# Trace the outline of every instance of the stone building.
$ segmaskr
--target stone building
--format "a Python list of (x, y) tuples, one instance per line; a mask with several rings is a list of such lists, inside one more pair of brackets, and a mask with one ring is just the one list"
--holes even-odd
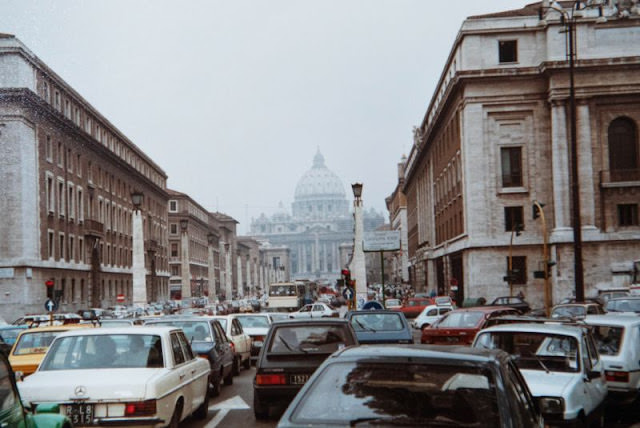
[[(269, 217), (264, 214), (251, 222), (251, 235), (258, 239), (265, 240), (275, 246), (287, 246), (290, 250), (290, 265), (285, 267), (290, 270), (292, 279), (302, 279), (334, 281), (340, 276), (340, 272), (344, 265), (340, 253), (341, 244), (353, 242), (353, 217), (349, 210), (350, 203), (347, 199), (343, 184), (339, 177), (326, 167), (324, 158), (319, 150), (314, 157), (312, 168), (301, 177), (296, 185), (291, 215), (281, 206), (279, 212)], [(382, 215), (371, 210), (365, 212), (364, 221), (364, 230), (373, 230), (384, 222)]]
[(60, 311), (74, 311), (81, 308), (113, 305), (119, 302), (132, 302), (132, 192), (143, 192), (144, 200), (142, 207), (147, 295), (151, 301), (168, 299), (167, 206), (166, 173), (13, 35), (0, 34), (0, 195), (0, 211), (4, 218), (0, 225), (0, 312), (7, 321), (25, 313), (42, 313), (47, 295), (45, 281), (54, 280), (53, 298), (58, 302)]
[(403, 156), (401, 161), (398, 165), (398, 182), (392, 194), (385, 200), (390, 219), (390, 230), (396, 230), (400, 232), (400, 250), (391, 254), (391, 267), (389, 277), (393, 283), (397, 284), (404, 283), (410, 283), (408, 251), (408, 239), (407, 206), (406, 197), (403, 191), (406, 156)]
[[(534, 271), (545, 272), (542, 220), (531, 217), (534, 200), (544, 204), (548, 244), (553, 302), (572, 295), (575, 289), (571, 194), (571, 127), (575, 124), (578, 156), (577, 169), (581, 214), (585, 287), (585, 296), (596, 294), (596, 289), (628, 284), (633, 260), (640, 258), (640, 226), (637, 215), (640, 198), (640, 155), (638, 126), (640, 122), (640, 41), (640, 16), (633, 2), (607, 1), (594, 8), (583, 2), (561, 2), (562, 11), (553, 10), (547, 0), (516, 10), (468, 18), (463, 22), (421, 124), (415, 132), (413, 146), (406, 163), (404, 191), (407, 197), (408, 245), (413, 281), (418, 287), (437, 287), (442, 294), (457, 285), (459, 299), (482, 296), (488, 299), (511, 293), (506, 278), (510, 260), (513, 292), (522, 291), (535, 307), (542, 306), (544, 280), (533, 276)], [(570, 66), (567, 56), (567, 27), (574, 22), (576, 45), (574, 84), (577, 115), (572, 123)]]

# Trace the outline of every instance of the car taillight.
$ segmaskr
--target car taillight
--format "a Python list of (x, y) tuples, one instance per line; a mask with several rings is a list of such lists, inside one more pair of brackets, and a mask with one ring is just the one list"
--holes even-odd
[(606, 381), (617, 382), (628, 382), (629, 380), (629, 373), (627, 372), (611, 371), (605, 371)]
[(205, 359), (207, 359), (207, 361), (209, 357), (208, 354), (198, 354), (198, 357)]
[(256, 375), (256, 385), (283, 385), (287, 384), (286, 377), (284, 374), (268, 374), (264, 375)]
[(264, 336), (254, 336), (253, 339), (255, 341), (264, 341)]
[(141, 416), (156, 415), (156, 400), (146, 400), (148, 401), (131, 402), (125, 403), (125, 416)]

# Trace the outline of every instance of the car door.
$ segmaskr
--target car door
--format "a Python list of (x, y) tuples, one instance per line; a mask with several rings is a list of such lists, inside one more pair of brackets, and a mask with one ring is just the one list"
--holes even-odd
[(318, 304), (314, 304), (312, 307), (311, 316), (313, 318), (319, 318), (323, 316), (324, 314), (324, 309), (323, 305)]
[(311, 318), (311, 314), (312, 306), (314, 305), (308, 304), (310, 305), (306, 305), (299, 310), (295, 317), (298, 318)]
[(212, 321), (212, 327), (214, 335), (216, 342), (217, 353), (218, 353), (221, 366), (222, 366), (223, 376), (226, 376), (232, 368), (233, 362), (233, 354), (229, 340), (226, 334), (219, 323), (216, 321)]
[(237, 342), (239, 347), (238, 352), (242, 355), (244, 359), (249, 358), (250, 349), (251, 343), (251, 339), (244, 331), (238, 319), (234, 318), (232, 321), (232, 334), (237, 338)]
[(183, 352), (185, 359), (185, 365), (188, 369), (187, 371), (189, 379), (189, 383), (188, 387), (191, 397), (191, 409), (194, 410), (201, 404), (204, 399), (205, 393), (208, 386), (208, 376), (202, 376), (202, 373), (197, 366), (196, 359), (189, 342), (183, 332), (178, 332), (178, 336)]
[[(599, 406), (604, 400), (607, 394), (607, 388), (602, 365), (597, 348), (590, 334), (583, 333), (582, 344), (584, 352), (581, 357), (584, 368), (583, 378), (586, 392), (584, 401), (585, 405), (585, 413), (589, 414)], [(589, 372), (599, 372), (600, 376), (588, 378)]]
[(0, 401), (0, 427), (22, 427), (26, 426), (25, 419), (25, 414), (20, 401), (20, 397), (18, 393), (10, 366), (7, 359), (0, 357), (0, 390), (2, 394)]
[(184, 336), (180, 331), (173, 331), (170, 335), (170, 342), (174, 365), (175, 381), (176, 389), (182, 392), (184, 399), (183, 415), (189, 415), (192, 411), (193, 391), (192, 382), (193, 374), (191, 373), (191, 369), (184, 351), (181, 335)]

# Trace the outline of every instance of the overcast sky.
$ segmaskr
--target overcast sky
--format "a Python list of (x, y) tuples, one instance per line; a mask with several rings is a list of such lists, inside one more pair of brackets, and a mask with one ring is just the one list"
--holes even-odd
[(326, 165), (342, 179), (348, 199), (352, 199), (350, 183), (364, 182), (364, 209), (373, 208), (387, 216), (384, 199), (391, 194), (397, 182), (397, 163), (411, 148), (413, 126), (420, 124), (459, 28), (467, 16), (519, 8), (534, 0), (385, 0), (231, 0), (227, 1), (159, 0), (0, 0), (0, 32), (14, 34), (168, 174), (168, 187), (188, 194), (208, 210), (225, 212), (240, 222), (239, 233), (247, 233), (251, 219), (263, 212), (273, 214), (281, 201), (290, 212), (297, 181), (311, 166), (318, 147), (325, 157)]

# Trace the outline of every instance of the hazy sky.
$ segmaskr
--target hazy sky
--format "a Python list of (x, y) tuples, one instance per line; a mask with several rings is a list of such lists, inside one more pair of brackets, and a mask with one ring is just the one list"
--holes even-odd
[(343, 180), (348, 198), (352, 199), (350, 184), (357, 181), (364, 183), (364, 206), (386, 213), (384, 198), (390, 195), (397, 182), (397, 163), (411, 148), (413, 127), (421, 122), (459, 28), (467, 16), (519, 8), (534, 0), (313, 0), (196, 0), (57, 0), (0, 0), (0, 32), (14, 34), (167, 173), (169, 188), (189, 194), (208, 210), (225, 212), (240, 222), (239, 233), (247, 232), (251, 219), (263, 212), (273, 214), (281, 201), (289, 211), (298, 179), (312, 166), (313, 157), (319, 147), (329, 168)]

